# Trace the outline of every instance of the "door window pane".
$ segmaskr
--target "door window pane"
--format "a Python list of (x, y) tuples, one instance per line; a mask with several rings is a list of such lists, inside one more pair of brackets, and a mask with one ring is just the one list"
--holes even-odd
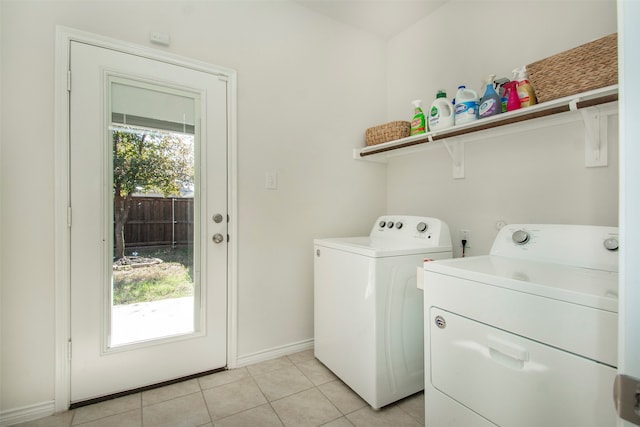
[(197, 246), (196, 173), (195, 162), (197, 140), (195, 131), (196, 99), (178, 91), (150, 84), (117, 78), (110, 80), (110, 149), (112, 197), (108, 204), (113, 210), (112, 228), (108, 234), (113, 240), (113, 249), (108, 287), (110, 321), (109, 346), (113, 347), (193, 333), (198, 329), (195, 320), (200, 316), (194, 309), (199, 306), (196, 278)]

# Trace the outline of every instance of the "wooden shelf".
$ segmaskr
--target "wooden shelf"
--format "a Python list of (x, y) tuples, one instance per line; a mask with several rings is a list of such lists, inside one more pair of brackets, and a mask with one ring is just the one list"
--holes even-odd
[[(584, 113), (602, 104), (612, 103), (618, 101), (618, 85), (614, 85), (554, 100), (517, 110), (500, 114), (473, 122), (439, 131), (416, 135), (376, 145), (354, 150), (354, 158), (358, 159), (376, 161), (385, 161), (387, 157), (412, 153), (436, 141), (442, 140), (455, 163), (460, 154), (456, 154), (450, 149), (445, 140), (455, 140), (464, 135), (469, 135), (464, 139), (473, 138), (473, 133), (484, 132), (489, 132), (494, 129), (536, 119), (552, 116), (572, 111), (583, 110), (582, 118), (589, 134), (591, 134), (591, 140), (586, 143), (599, 151), (601, 144), (593, 139), (599, 139), (599, 135), (593, 135), (598, 125), (592, 125), (586, 122), (599, 120), (598, 114), (590, 118)], [(454, 147), (458, 153), (463, 152), (461, 148)], [(602, 166), (600, 163), (586, 166)], [(408, 150), (409, 146), (414, 149)]]

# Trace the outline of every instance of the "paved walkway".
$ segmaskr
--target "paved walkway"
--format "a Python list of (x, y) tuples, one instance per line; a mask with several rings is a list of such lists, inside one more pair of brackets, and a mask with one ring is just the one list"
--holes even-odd
[(112, 313), (112, 330), (111, 345), (115, 346), (164, 337), (194, 332), (193, 310), (193, 297), (192, 297), (175, 298), (157, 301), (113, 306)]

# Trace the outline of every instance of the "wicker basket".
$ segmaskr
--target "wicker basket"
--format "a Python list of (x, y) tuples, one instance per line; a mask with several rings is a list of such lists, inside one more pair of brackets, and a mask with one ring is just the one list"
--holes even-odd
[(612, 85), (617, 84), (617, 33), (615, 33), (533, 63), (526, 66), (529, 77), (539, 103)]
[(366, 145), (369, 146), (378, 144), (407, 137), (410, 135), (411, 122), (406, 121), (394, 121), (385, 124), (369, 128), (365, 131)]

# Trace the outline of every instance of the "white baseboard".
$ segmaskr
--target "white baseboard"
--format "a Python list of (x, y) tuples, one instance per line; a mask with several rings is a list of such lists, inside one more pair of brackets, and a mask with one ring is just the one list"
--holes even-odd
[(49, 401), (12, 409), (11, 409), (0, 412), (0, 427), (4, 427), (13, 425), (24, 422), (31, 421), (49, 416), (55, 414), (55, 405), (54, 401)]
[(249, 365), (256, 363), (274, 359), (280, 357), (302, 351), (313, 349), (315, 340), (311, 339), (306, 340), (277, 347), (246, 355), (242, 355), (237, 358), (235, 366), (236, 368)]

